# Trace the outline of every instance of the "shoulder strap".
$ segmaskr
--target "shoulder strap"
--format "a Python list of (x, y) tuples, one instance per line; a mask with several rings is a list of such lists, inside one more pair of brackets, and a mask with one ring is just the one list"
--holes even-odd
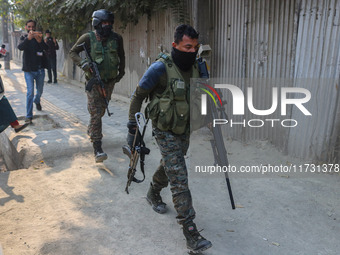
[(156, 61), (158, 60), (163, 62), (165, 64), (169, 66), (167, 67), (172, 67), (173, 63), (171, 59), (169, 54), (161, 52), (161, 54), (160, 52), (156, 59)]
[(97, 40), (94, 32), (93, 31), (89, 31), (88, 33), (90, 38), (90, 42), (91, 44), (95, 43), (96, 39)]

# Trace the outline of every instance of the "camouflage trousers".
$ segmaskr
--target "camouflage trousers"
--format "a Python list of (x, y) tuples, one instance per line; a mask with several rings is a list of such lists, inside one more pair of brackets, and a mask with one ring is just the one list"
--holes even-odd
[(153, 131), (161, 153), (162, 157), (160, 165), (153, 176), (153, 185), (155, 190), (159, 191), (163, 188), (167, 187), (169, 182), (173, 200), (174, 206), (177, 212), (177, 220), (180, 225), (187, 221), (195, 219), (195, 211), (192, 204), (192, 199), (188, 184), (188, 175), (184, 157), (189, 147), (189, 135), (178, 135), (171, 133), (173, 132), (161, 131), (156, 128)]
[[(97, 141), (101, 141), (102, 137), (103, 137), (102, 132), (102, 117), (104, 116), (106, 109), (106, 105), (102, 95), (101, 96), (100, 90), (100, 86), (98, 85), (94, 85), (91, 91), (92, 92), (86, 91), (87, 95), (88, 101), (87, 107), (90, 114), (90, 117), (87, 134), (90, 136), (91, 142)], [(105, 87), (105, 91), (107, 96), (107, 100), (110, 101), (112, 92), (113, 92), (114, 87), (115, 83), (114, 82), (104, 83)]]

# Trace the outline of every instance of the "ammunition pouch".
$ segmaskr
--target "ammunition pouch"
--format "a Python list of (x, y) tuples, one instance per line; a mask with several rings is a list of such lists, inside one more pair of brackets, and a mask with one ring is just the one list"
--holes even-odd
[(171, 131), (176, 134), (182, 134), (186, 132), (188, 127), (189, 117), (189, 105), (186, 99), (186, 94), (184, 84), (182, 89), (176, 89), (172, 88), (169, 97), (164, 96), (159, 98), (155, 96), (151, 101), (146, 108), (146, 116), (151, 119), (156, 127), (162, 131)]

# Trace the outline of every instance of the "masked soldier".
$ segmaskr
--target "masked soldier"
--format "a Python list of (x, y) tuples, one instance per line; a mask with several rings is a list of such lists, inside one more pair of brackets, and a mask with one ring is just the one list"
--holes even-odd
[(136, 130), (135, 113), (140, 111), (143, 100), (148, 96), (150, 97), (150, 102), (147, 106), (146, 110), (148, 117), (152, 120), (153, 132), (161, 152), (162, 157), (160, 165), (154, 174), (152, 183), (147, 194), (147, 199), (155, 212), (164, 214), (167, 210), (166, 205), (161, 199), (160, 191), (170, 183), (174, 206), (177, 212), (177, 222), (183, 226), (183, 232), (187, 242), (187, 247), (196, 253), (207, 249), (212, 246), (211, 242), (202, 237), (198, 231), (193, 219), (195, 218), (195, 211), (193, 207), (191, 195), (188, 185), (188, 179), (187, 170), (184, 157), (188, 149), (189, 143), (189, 92), (190, 78), (199, 78), (199, 73), (196, 61), (196, 57), (198, 48), (198, 34), (190, 25), (181, 25), (176, 28), (171, 55), (163, 53), (160, 54), (157, 61), (152, 64), (145, 73), (139, 83), (132, 97), (129, 113), (129, 120), (128, 125), (129, 131), (127, 140), (131, 148), (133, 143), (134, 135)]
[(93, 77), (92, 71), (89, 64), (89, 59), (82, 59), (79, 55), (80, 52), (84, 50), (82, 44), (84, 43), (94, 62), (96, 62), (102, 80), (105, 86), (105, 95), (102, 91), (99, 84), (95, 84), (90, 91), (86, 91), (88, 99), (88, 110), (90, 114), (90, 121), (88, 127), (88, 134), (93, 144), (96, 163), (101, 162), (107, 159), (107, 154), (102, 149), (102, 121), (101, 119), (105, 113), (106, 105), (105, 100), (103, 100), (103, 95), (109, 102), (114, 88), (115, 83), (119, 82), (125, 73), (125, 56), (122, 37), (118, 34), (112, 31), (112, 26), (114, 22), (114, 17), (113, 13), (102, 9), (94, 12), (92, 16), (92, 24), (95, 30), (82, 35), (71, 49), (69, 54), (75, 64), (82, 68), (85, 73), (86, 83)]

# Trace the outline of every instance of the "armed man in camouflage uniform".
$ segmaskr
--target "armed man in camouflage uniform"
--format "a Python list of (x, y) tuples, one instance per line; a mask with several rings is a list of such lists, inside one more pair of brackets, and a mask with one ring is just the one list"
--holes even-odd
[[(85, 49), (80, 45), (85, 42), (85, 45), (89, 52), (92, 58), (97, 64), (101, 78), (105, 86), (105, 93), (108, 101), (110, 101), (114, 86), (125, 74), (125, 56), (122, 37), (118, 34), (112, 31), (112, 26), (114, 22), (114, 17), (113, 13), (102, 9), (94, 12), (92, 16), (92, 24), (95, 30), (82, 35), (71, 49), (69, 53), (75, 64), (76, 64), (84, 70), (87, 83), (92, 77), (92, 71), (90, 68), (88, 59), (82, 59), (78, 54)], [(88, 110), (90, 114), (90, 121), (88, 127), (88, 133), (93, 144), (96, 163), (101, 162), (107, 159), (107, 154), (102, 149), (102, 121), (101, 119), (105, 113), (106, 105), (99, 84), (96, 84), (90, 92), (86, 91), (88, 99)]]
[(198, 41), (198, 34), (190, 25), (181, 25), (176, 28), (171, 55), (163, 53), (160, 54), (158, 60), (151, 65), (145, 73), (140, 81), (132, 98), (129, 113), (129, 120), (128, 125), (129, 131), (127, 140), (131, 148), (136, 128), (135, 113), (140, 111), (143, 100), (150, 95), (150, 102), (147, 107), (146, 111), (148, 116), (152, 121), (153, 133), (159, 146), (162, 157), (161, 163), (155, 173), (146, 198), (153, 208), (158, 213), (164, 213), (168, 210), (160, 195), (160, 191), (170, 183), (174, 206), (177, 212), (177, 222), (183, 226), (183, 232), (187, 242), (187, 247), (196, 253), (207, 249), (212, 246), (211, 242), (202, 237), (198, 231), (193, 220), (195, 217), (195, 211), (193, 207), (191, 195), (188, 185), (188, 179), (187, 170), (184, 157), (188, 149), (190, 128), (189, 124), (189, 94), (190, 78), (199, 78), (199, 74), (196, 61), (197, 50), (199, 46)]

